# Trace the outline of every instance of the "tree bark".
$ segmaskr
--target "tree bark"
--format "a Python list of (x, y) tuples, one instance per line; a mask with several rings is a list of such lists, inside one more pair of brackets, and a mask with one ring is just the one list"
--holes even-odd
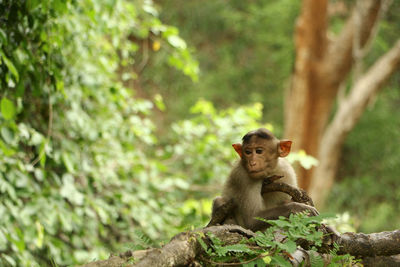
[[(322, 124), (315, 121), (314, 114), (325, 114), (329, 108), (328, 106), (320, 105), (318, 90), (324, 86), (320, 83), (324, 80), (320, 78), (320, 69), (327, 46), (326, 30), (327, 24), (326, 18), (327, 8), (327, 0), (318, 1), (306, 0), (303, 3), (302, 10), (296, 24), (295, 42), (296, 52), (296, 58), (292, 80), (291, 87), (286, 97), (285, 110), (285, 136), (293, 141), (293, 150), (304, 149), (308, 153), (315, 156), (318, 142), (310, 142), (308, 137), (313, 136), (317, 137)], [(307, 189), (309, 182), (305, 172), (299, 170), (297, 171), (301, 188)], [(323, 118), (319, 116), (317, 119)]]
[[(365, 47), (373, 34), (381, 14), (381, 9), (386, 0), (365, 0), (358, 2), (358, 9), (354, 9), (343, 29), (334, 41), (329, 42), (327, 38), (327, 1), (303, 0), (302, 10), (296, 25), (295, 38), (296, 60), (291, 85), (286, 95), (285, 108), (285, 137), (293, 140), (293, 149), (298, 150), (302, 149), (319, 160), (321, 164), (313, 169), (308, 170), (296, 168), (300, 186), (308, 191), (312, 189), (312, 196), (317, 206), (321, 205), (332, 184), (325, 184), (322, 180), (318, 183), (315, 179), (323, 179), (330, 176), (329, 168), (333, 169), (333, 177), (336, 172), (337, 165), (326, 164), (329, 157), (337, 158), (340, 154), (342, 142), (336, 142), (337, 146), (330, 148), (330, 155), (324, 151), (326, 130), (340, 86), (344, 83), (354, 65), (355, 59), (360, 59), (359, 51)], [(377, 92), (390, 75), (384, 75), (385, 79), (378, 83), (376, 90), (359, 92), (365, 94), (372, 94)], [(355, 122), (344, 134), (343, 140), (355, 124)], [(323, 194), (318, 196), (320, 187)], [(376, 75), (370, 72), (365, 75)], [(360, 87), (359, 82), (354, 87)], [(333, 179), (328, 181), (333, 184)]]

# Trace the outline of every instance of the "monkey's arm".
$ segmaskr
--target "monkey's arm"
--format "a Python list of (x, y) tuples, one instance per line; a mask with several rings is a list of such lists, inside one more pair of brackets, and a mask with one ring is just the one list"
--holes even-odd
[(236, 204), (233, 199), (229, 199), (229, 200), (222, 197), (216, 197), (213, 201), (212, 211), (211, 218), (210, 222), (208, 223), (206, 227), (212, 226), (220, 224), (237, 224), (236, 221), (233, 216), (233, 213), (236, 207)]
[[(304, 203), (311, 206), (314, 206), (312, 199), (309, 197), (305, 191), (301, 189), (282, 182), (273, 182), (273, 179), (272, 181), (267, 178), (263, 182), (262, 191), (261, 189), (261, 194), (278, 191), (283, 192), (291, 196), (293, 201), (296, 202), (300, 203)], [(274, 181), (282, 177), (277, 176), (274, 176)]]

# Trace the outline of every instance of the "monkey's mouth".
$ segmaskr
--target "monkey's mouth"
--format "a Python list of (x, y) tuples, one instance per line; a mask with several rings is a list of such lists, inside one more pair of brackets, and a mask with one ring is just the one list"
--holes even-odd
[(264, 170), (261, 169), (259, 170), (255, 169), (257, 170), (249, 170), (249, 172), (253, 174), (260, 173)]

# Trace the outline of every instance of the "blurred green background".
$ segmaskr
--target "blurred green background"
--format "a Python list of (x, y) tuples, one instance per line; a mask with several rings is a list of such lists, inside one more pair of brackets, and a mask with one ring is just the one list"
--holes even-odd
[[(209, 217), (212, 199), (221, 192), (221, 187), (236, 157), (230, 146), (249, 130), (265, 126), (281, 137), (283, 130), (283, 99), (295, 59), (293, 40), (294, 27), (300, 8), (300, 1), (176, 0), (165, 1), (133, 0), (82, 1), (64, 0), (0, 1), (0, 237), (0, 265), (22, 266), (69, 265), (107, 258), (109, 253), (160, 245), (178, 232), (205, 225)], [(400, 222), (400, 130), (400, 75), (398, 71), (369, 107), (346, 141), (337, 180), (324, 211), (346, 214), (344, 223), (365, 233), (399, 228)], [(400, 33), (400, 3), (394, 3), (383, 20), (366, 62), (370, 64), (391, 47)], [(332, 31), (341, 29), (345, 16), (337, 15), (331, 22)], [(355, 1), (341, 1), (350, 6)]]

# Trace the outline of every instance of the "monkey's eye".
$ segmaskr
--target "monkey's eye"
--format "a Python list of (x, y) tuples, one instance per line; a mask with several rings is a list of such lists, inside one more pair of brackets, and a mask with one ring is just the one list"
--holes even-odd
[(251, 150), (245, 150), (245, 154), (250, 155), (252, 153)]
[(261, 149), (256, 149), (256, 153), (258, 154), (262, 154), (263, 150)]

